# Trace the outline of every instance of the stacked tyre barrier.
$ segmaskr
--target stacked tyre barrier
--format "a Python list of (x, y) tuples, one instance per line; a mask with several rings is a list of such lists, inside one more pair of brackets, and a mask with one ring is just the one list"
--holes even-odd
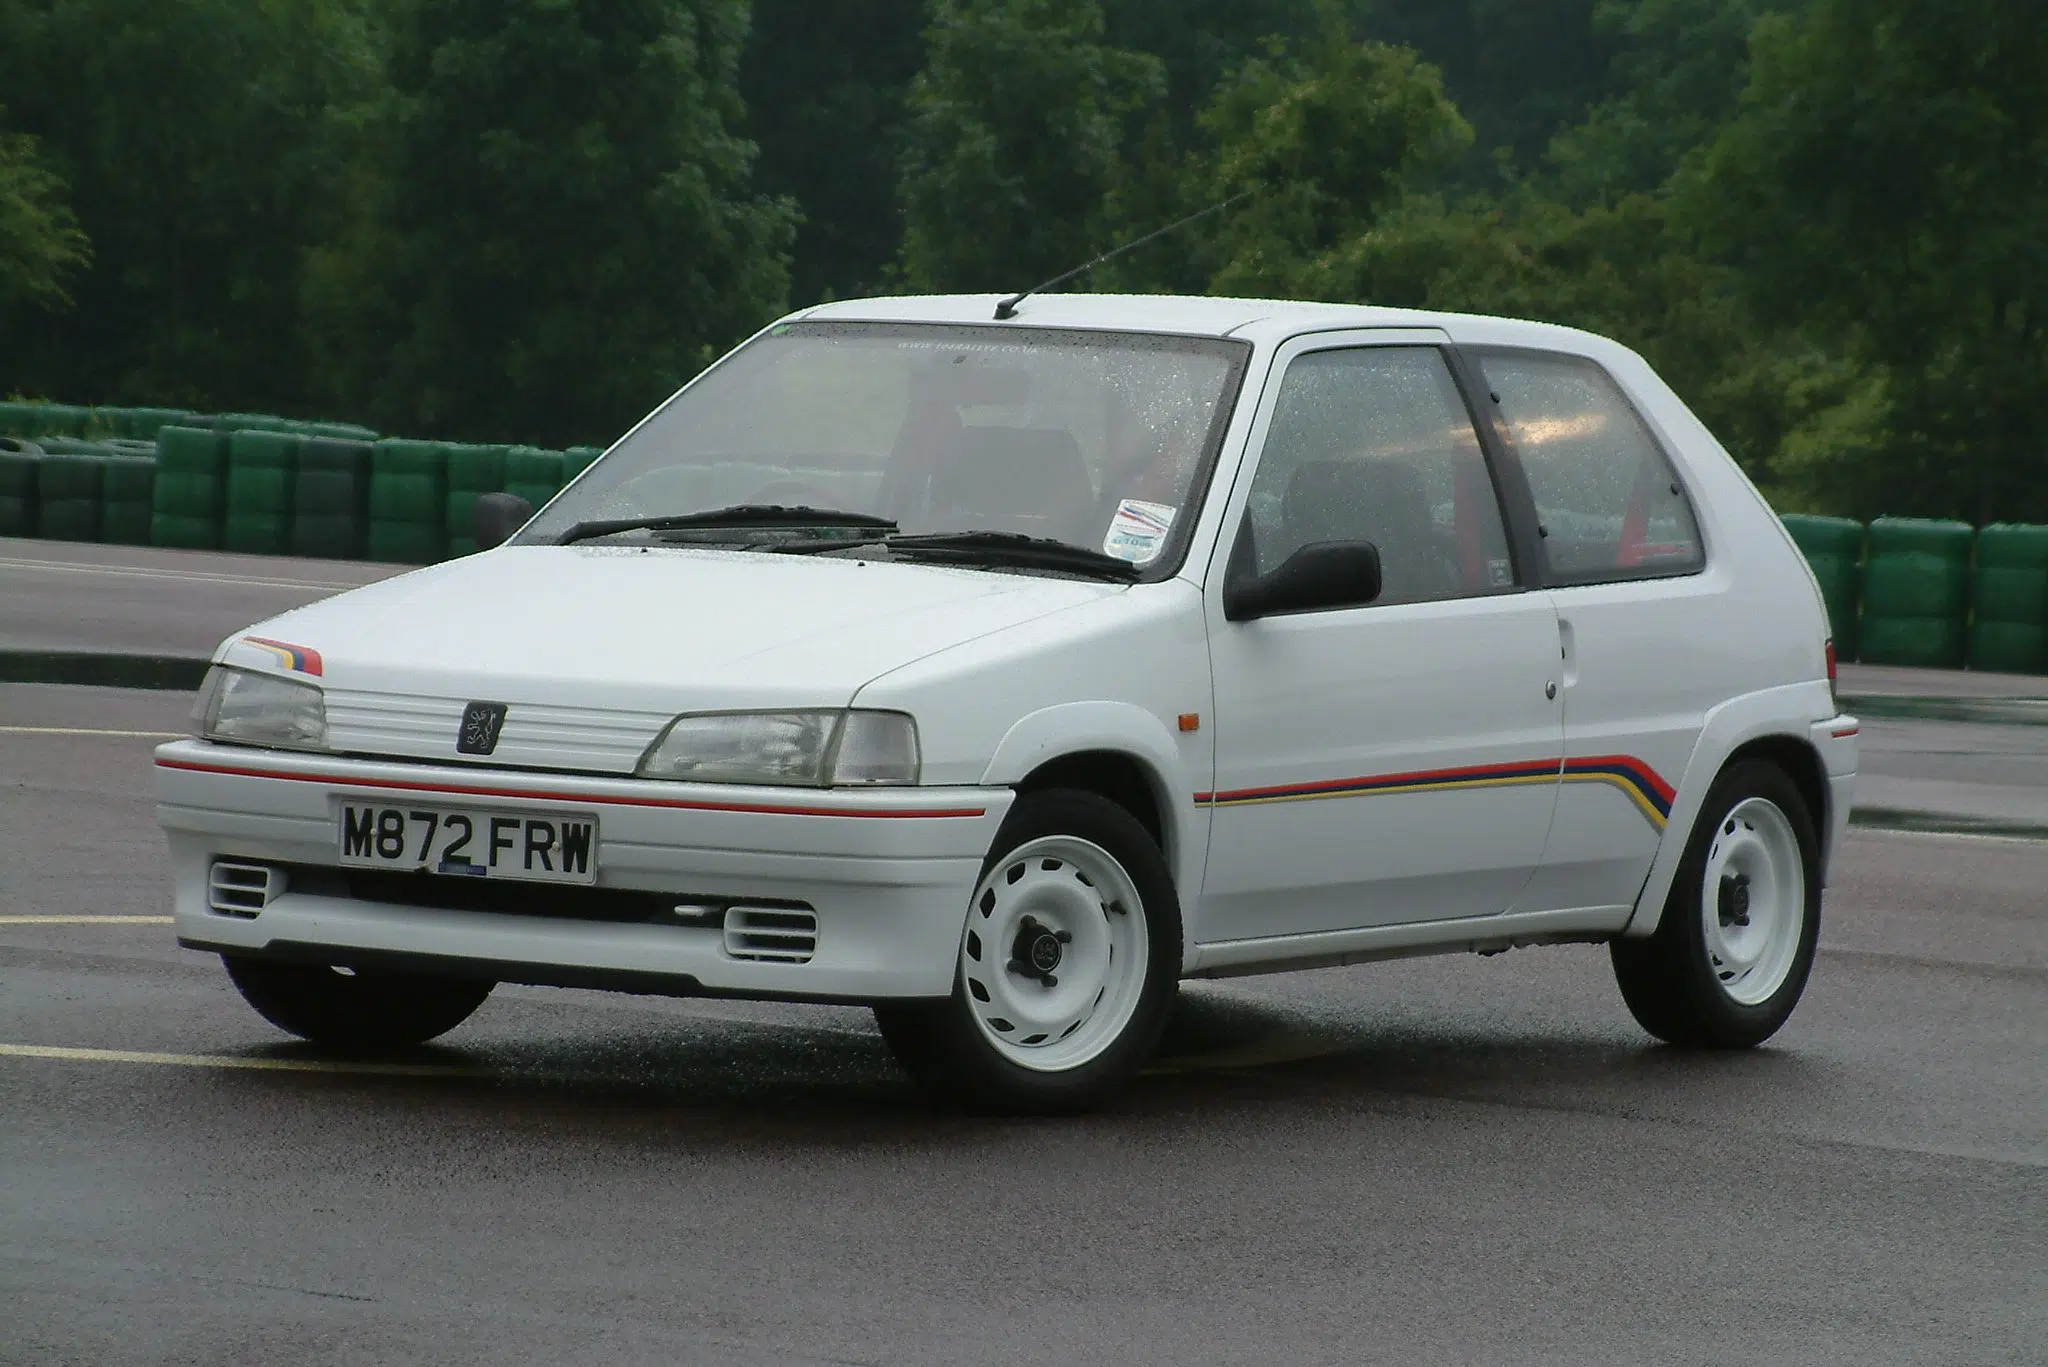
[(159, 546), (199, 549), (220, 548), (228, 469), (228, 435), (199, 427), (171, 426), (160, 431), (157, 442), (157, 467), (153, 490), (152, 544)]
[(1975, 532), (1968, 523), (1925, 519), (1879, 517), (1869, 525), (1858, 658), (1869, 663), (1940, 668), (1961, 668), (1967, 655), (1971, 551)]
[(1977, 533), (1975, 564), (1971, 579), (1970, 666), (1977, 669), (2019, 673), (2048, 673), (2048, 527), (1992, 523)]
[(1865, 529), (1861, 523), (1846, 518), (1788, 515), (1781, 519), (1811, 566), (1824, 599), (1839, 659), (1855, 659), (1861, 600)]
[(441, 559), (445, 551), (446, 450), (440, 443), (399, 439), (376, 441), (372, 451), (369, 482), (367, 551), (371, 559), (402, 564), (426, 564)]
[(206, 414), (174, 407), (118, 408), (0, 401), (0, 536), (105, 541), (129, 544), (423, 564), (474, 552), (474, 504), (480, 494), (507, 490), (540, 507), (598, 458), (603, 449), (589, 445), (560, 450), (380, 438), (372, 429), (343, 422), (312, 422), (249, 412)]
[(255, 554), (282, 554), (287, 550), (295, 502), (294, 497), (301, 437), (288, 432), (243, 429), (234, 431), (228, 440), (228, 472), (222, 545), (225, 550)]
[(53, 438), (43, 448), (38, 479), (37, 535), (47, 539), (96, 542), (100, 537), (106, 454), (91, 444), (73, 439)]
[(507, 447), (494, 445), (451, 445), (447, 449), (447, 489), (444, 508), (445, 557), (454, 558), (474, 553), (478, 548), (474, 535), (474, 504), (481, 494), (502, 491)]
[(289, 550), (294, 555), (318, 558), (361, 559), (367, 550), (369, 488), (374, 447), (366, 440), (318, 436), (306, 438), (300, 448), (298, 470), (294, 488)]
[(536, 509), (546, 504), (565, 484), (565, 453), (527, 446), (515, 446), (506, 450), (503, 491), (524, 498)]
[(32, 537), (37, 535), (41, 450), (35, 443), (21, 437), (0, 437), (0, 537)]

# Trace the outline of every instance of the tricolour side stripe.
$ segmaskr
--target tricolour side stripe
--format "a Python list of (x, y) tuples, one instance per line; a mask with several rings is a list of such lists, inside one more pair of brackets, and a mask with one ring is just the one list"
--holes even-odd
[(310, 648), (264, 638), (242, 637), (242, 643), (252, 646), (274, 657), (287, 669), (315, 676), (323, 676), (323, 661), (319, 652)]
[(484, 797), (579, 805), (616, 806), (733, 813), (871, 819), (938, 819), (979, 818), (986, 815), (986, 808), (853, 809), (783, 804), (728, 802), (648, 796), (629, 797), (525, 790), (370, 778), (351, 775), (282, 772), (158, 758), (156, 767), (205, 774), (318, 784), (326, 786), (467, 797)]
[(1375, 795), (1445, 791), (1574, 782), (1607, 784), (1621, 791), (1656, 828), (1664, 828), (1675, 793), (1650, 766), (1630, 756), (1611, 756), (1553, 759), (1512, 764), (1358, 777), (1301, 784), (1194, 794), (1195, 803), (1208, 807), (1230, 807)]

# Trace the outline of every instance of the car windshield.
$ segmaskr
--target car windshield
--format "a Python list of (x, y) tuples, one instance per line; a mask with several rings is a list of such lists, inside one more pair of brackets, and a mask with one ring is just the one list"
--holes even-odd
[[(833, 532), (828, 512), (887, 517), (907, 536), (991, 531), (1042, 538), (1114, 556), (1157, 574), (1172, 573), (1221, 440), (1250, 349), (1245, 343), (1213, 338), (949, 325), (798, 323), (777, 326), (706, 373), (605, 456), (519, 535), (523, 543), (554, 542), (581, 524), (671, 518), (733, 508), (716, 526), (618, 532), (697, 544), (787, 544)], [(820, 509), (815, 526), (748, 526), (750, 508)], [(875, 538), (876, 530), (857, 528), (837, 535)]]

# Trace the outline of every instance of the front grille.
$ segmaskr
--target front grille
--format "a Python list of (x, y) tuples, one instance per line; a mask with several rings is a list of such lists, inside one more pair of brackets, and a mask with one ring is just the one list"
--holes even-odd
[(217, 860), (210, 867), (208, 885), (208, 906), (213, 913), (244, 919), (254, 919), (284, 890), (287, 880), (285, 870), (269, 865)]
[[(527, 916), (550, 919), (626, 924), (658, 924), (715, 929), (727, 921), (735, 899), (627, 889), (559, 885), (423, 873), (296, 865), (288, 866), (294, 892), (419, 908)], [(798, 903), (779, 908), (750, 902), (751, 910), (799, 910), (815, 924), (814, 912)]]
[(817, 918), (813, 910), (806, 908), (735, 905), (727, 908), (723, 917), (724, 949), (729, 956), (738, 959), (794, 963), (808, 963), (816, 950)]

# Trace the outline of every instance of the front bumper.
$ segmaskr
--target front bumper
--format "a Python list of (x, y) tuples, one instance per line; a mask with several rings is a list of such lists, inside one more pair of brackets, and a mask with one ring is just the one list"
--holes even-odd
[[(156, 750), (156, 809), (172, 854), (175, 920), (180, 943), (205, 951), (357, 966), (408, 966), (519, 981), (668, 993), (847, 1001), (944, 996), (951, 991), (966, 909), (983, 860), (1015, 794), (1004, 788), (817, 790), (688, 784), (291, 754), (180, 740)], [(767, 962), (731, 956), (719, 926), (573, 919), (548, 915), (550, 885), (531, 883), (517, 913), (443, 909), (286, 888), (254, 916), (225, 914), (210, 907), (209, 874), (215, 859), (325, 868), (338, 867), (339, 804), (349, 800), (455, 804), (469, 810), (586, 809), (598, 812), (597, 886), (704, 899), (805, 904), (817, 915), (816, 949), (807, 963)]]

